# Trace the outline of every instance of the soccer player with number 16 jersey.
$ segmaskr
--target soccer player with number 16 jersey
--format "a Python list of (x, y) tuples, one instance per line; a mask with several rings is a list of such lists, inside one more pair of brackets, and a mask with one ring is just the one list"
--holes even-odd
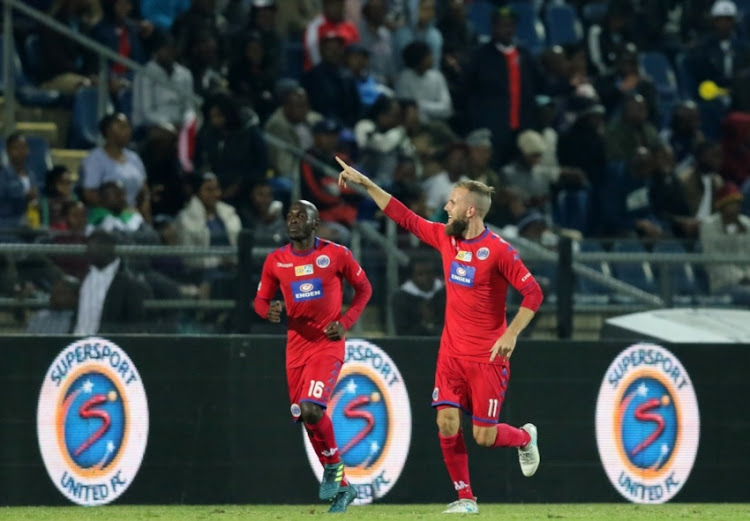
[[(357, 320), (371, 297), (372, 289), (367, 277), (348, 249), (335, 243), (317, 238), (314, 234), (320, 222), (317, 208), (308, 201), (297, 201), (290, 206), (286, 222), (291, 243), (270, 253), (264, 263), (261, 280), (254, 303), (256, 312), (271, 322), (278, 323), (281, 319), (282, 306), (280, 301), (270, 302), (280, 287), (287, 311), (288, 327), (286, 359), (287, 379), (292, 415), (295, 420), (303, 422), (312, 445), (324, 469), (319, 495), (320, 499), (333, 502), (328, 512), (343, 512), (357, 496), (356, 487), (350, 486), (344, 473), (344, 465), (336, 443), (332, 421), (325, 410), (343, 364), (345, 352), (345, 333)], [(342, 282), (344, 278), (350, 283), (355, 291), (350, 307), (342, 316)]]
[[(440, 252), (446, 279), (446, 307), (445, 324), (439, 349), (432, 403), (437, 410), (437, 421), (443, 458), (459, 499), (450, 504), (445, 512), (475, 514), (479, 512), (469, 477), (468, 457), (461, 427), (460, 410), (472, 414), (473, 436), (479, 445), (487, 447), (517, 447), (522, 473), (529, 478), (535, 473), (540, 462), (536, 427), (529, 423), (520, 428), (497, 422), (510, 376), (509, 359), (515, 347), (518, 335), (529, 323), (542, 301), (542, 291), (519, 257), (515, 249), (485, 226), (483, 220), (490, 208), (492, 189), (478, 181), (464, 181), (456, 184), (445, 207), (449, 218), (446, 225), (422, 219), (364, 175), (337, 158), (343, 169), (339, 178), (340, 185), (355, 184), (363, 187), (388, 217)], [(509, 283), (524, 296), (520, 309), (510, 324), (506, 325), (506, 298)]]

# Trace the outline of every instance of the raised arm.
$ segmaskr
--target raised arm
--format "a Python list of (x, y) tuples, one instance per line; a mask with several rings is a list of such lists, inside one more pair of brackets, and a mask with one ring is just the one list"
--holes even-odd
[(439, 250), (439, 238), (444, 235), (444, 225), (426, 220), (420, 217), (387, 192), (381, 188), (366, 176), (347, 164), (337, 156), (336, 159), (342, 167), (342, 171), (339, 176), (339, 184), (344, 188), (349, 183), (363, 187), (385, 215), (402, 227), (415, 235), (424, 242)]

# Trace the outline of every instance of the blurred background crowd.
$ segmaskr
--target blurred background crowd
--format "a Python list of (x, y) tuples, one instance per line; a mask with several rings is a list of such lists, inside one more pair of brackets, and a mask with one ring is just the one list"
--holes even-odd
[[(0, 241), (87, 244), (89, 256), (0, 257), (0, 294), (9, 298), (49, 295), (51, 311), (16, 318), (35, 331), (95, 333), (109, 320), (133, 314), (132, 323), (144, 320), (143, 299), (231, 298), (236, 290), (236, 260), (223, 257), (148, 258), (121, 264), (110, 249), (113, 244), (234, 246), (242, 229), (253, 229), (255, 245), (277, 246), (286, 241), (284, 215), (294, 186), (321, 210), (320, 236), (350, 245), (354, 223), (369, 220), (382, 228), (382, 215), (359, 193), (340, 188), (330, 175), (336, 154), (353, 163), (423, 217), (440, 221), (452, 184), (467, 177), (495, 186), (495, 200), (486, 221), (510, 239), (520, 236), (554, 250), (560, 234), (611, 249), (618, 239), (637, 240), (635, 249), (652, 250), (664, 239), (679, 239), (680, 250), (750, 254), (750, 70), (750, 1), (706, 0), (515, 1), (453, 0), (30, 0), (26, 3), (151, 71), (149, 76), (111, 62), (107, 74), (110, 114), (96, 122), (97, 57), (57, 32), (18, 16), (13, 37), (18, 57), (17, 98), (21, 104), (68, 114), (62, 147), (87, 151), (78, 168), (52, 164), (49, 140), (23, 132), (6, 132), (0, 175)], [(416, 253), (392, 306), (399, 334), (437, 334), (441, 328), (444, 292), (438, 263)], [(727, 265), (705, 272), (704, 293), (728, 295), (736, 306), (750, 303), (750, 267)], [(219, 312), (188, 320), (177, 313), (161, 313), (148, 329), (193, 331), (231, 330)], [(155, 82), (154, 74), (203, 99), (201, 106)], [(398, 245), (416, 249), (416, 242), (401, 233)], [(267, 137), (278, 138), (292, 148), (269, 144)], [(103, 317), (91, 310), (105, 303)]]

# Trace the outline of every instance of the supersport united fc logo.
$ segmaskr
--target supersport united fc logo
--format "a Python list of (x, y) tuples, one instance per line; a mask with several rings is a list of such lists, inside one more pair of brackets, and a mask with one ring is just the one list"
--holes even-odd
[(126, 353), (112, 342), (101, 338), (87, 338), (73, 343), (60, 353), (48, 370), (40, 393), (37, 415), (37, 432), (40, 449), (46, 469), (56, 487), (72, 502), (88, 506), (110, 503), (122, 494), (134, 479), (140, 466), (147, 442), (149, 417), (145, 391), (138, 372)]
[[(366, 504), (387, 494), (397, 481), (404, 466), (409, 449), (411, 436), (411, 413), (408, 394), (400, 373), (390, 357), (379, 347), (365, 340), (346, 340), (346, 359), (326, 410), (333, 422), (337, 439), (338, 449), (345, 464), (347, 477), (358, 492), (357, 504)], [(319, 479), (322, 475), (322, 468), (306, 433), (304, 438), (309, 460)]]
[(596, 430), (599, 453), (606, 472), (613, 485), (628, 500), (639, 503), (663, 503), (674, 497), (688, 479), (698, 448), (700, 429), (699, 415), (696, 396), (687, 372), (676, 357), (663, 347), (649, 344), (637, 344), (623, 351), (611, 364), (601, 385), (596, 412)]

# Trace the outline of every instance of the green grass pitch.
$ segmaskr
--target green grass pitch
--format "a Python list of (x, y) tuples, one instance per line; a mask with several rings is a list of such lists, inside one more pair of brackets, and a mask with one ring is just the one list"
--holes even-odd
[[(0, 520), (25, 521), (89, 521), (252, 521), (307, 520), (329, 516), (326, 505), (245, 506), (110, 506), (93, 508), (77, 507), (0, 507)], [(747, 521), (750, 517), (750, 504), (671, 504), (654, 506), (625, 504), (523, 504), (480, 504), (480, 514), (481, 518), (508, 521), (600, 520), (605, 521), (667, 521), (671, 520), (732, 521)], [(351, 507), (347, 513), (339, 516), (354, 520), (442, 520), (453, 517), (440, 514), (445, 505), (382, 505)]]

